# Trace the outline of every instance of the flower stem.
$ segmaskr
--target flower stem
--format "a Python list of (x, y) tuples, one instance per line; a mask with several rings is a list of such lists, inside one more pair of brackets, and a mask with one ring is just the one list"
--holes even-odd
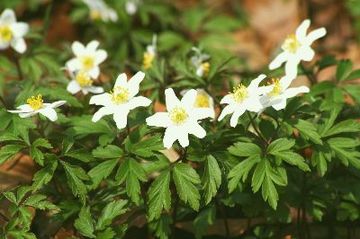
[(254, 118), (252, 118), (250, 113), (247, 110), (247, 114), (249, 118), (251, 124), (259, 138), (265, 142), (267, 144), (268, 142), (267, 141), (261, 133), (258, 128), (256, 124), (255, 123)]

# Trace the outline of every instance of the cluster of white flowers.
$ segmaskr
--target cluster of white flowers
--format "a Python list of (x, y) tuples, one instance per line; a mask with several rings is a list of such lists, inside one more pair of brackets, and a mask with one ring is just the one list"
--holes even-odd
[[(321, 28), (306, 34), (310, 24), (310, 20), (305, 20), (297, 29), (295, 34), (289, 36), (284, 42), (282, 46), (283, 51), (270, 63), (269, 68), (274, 69), (280, 67), (285, 61), (285, 76), (279, 79), (273, 79), (269, 85), (259, 86), (267, 75), (261, 74), (247, 86), (240, 84), (234, 88), (232, 92), (224, 96), (220, 103), (226, 105), (218, 117), (219, 122), (231, 113), (230, 126), (236, 127), (239, 117), (248, 111), (260, 114), (268, 107), (272, 107), (276, 110), (285, 109), (287, 99), (295, 96), (300, 93), (310, 92), (307, 86), (288, 88), (297, 75), (297, 68), (301, 61), (311, 61), (315, 54), (311, 46), (312, 42), (326, 34), (325, 28)], [(104, 93), (104, 89), (99, 86), (93, 86), (94, 80), (99, 77), (100, 73), (99, 65), (107, 59), (106, 50), (98, 49), (100, 42), (93, 40), (85, 46), (77, 41), (72, 44), (72, 50), (75, 57), (66, 62), (66, 68), (72, 78), (66, 89), (72, 94), (76, 94), (81, 91), (84, 95), (90, 93), (96, 94), (91, 97), (89, 104), (102, 107), (93, 115), (92, 121), (97, 123), (103, 116), (112, 115), (118, 129), (124, 129), (127, 125), (127, 118), (130, 111), (139, 107), (146, 107), (151, 104), (151, 100), (143, 96), (138, 96), (140, 84), (144, 79), (145, 73), (138, 71), (129, 81), (125, 73), (119, 74), (112, 90)], [(166, 112), (158, 112), (146, 119), (147, 125), (166, 128), (163, 141), (165, 147), (170, 148), (177, 139), (182, 147), (188, 147), (190, 134), (203, 139), (206, 135), (206, 130), (199, 124), (206, 118), (215, 119), (214, 100), (204, 89), (193, 89), (182, 91), (181, 101), (176, 95), (172, 88), (165, 89)], [(13, 10), (6, 9), (0, 17), (0, 50), (10, 46), (19, 52), (25, 52), (26, 46), (22, 37), (28, 32), (28, 25), (24, 23), (17, 23)], [(36, 95), (27, 99), (26, 104), (18, 106), (16, 110), (8, 110), (12, 113), (18, 113), (21, 118), (30, 117), (39, 113), (53, 121), (57, 120), (56, 108), (66, 103), (64, 100), (45, 104), (41, 95)], [(208, 75), (210, 65), (208, 61), (210, 56), (202, 53), (198, 48), (191, 48), (196, 54), (190, 59), (196, 70), (196, 74), (200, 77)], [(150, 68), (156, 55), (156, 36), (154, 36), (151, 45), (147, 46), (147, 50), (144, 55), (143, 68)], [(106, 9), (101, 0), (92, 1), (84, 0), (89, 6)], [(101, 13), (103, 20), (113, 18)]]
[(88, 7), (90, 11), (90, 17), (92, 20), (96, 20), (100, 19), (105, 22), (106, 22), (110, 21), (115, 22), (118, 20), (118, 16), (115, 10), (107, 6), (107, 4), (102, 0), (83, 0), (83, 1)]

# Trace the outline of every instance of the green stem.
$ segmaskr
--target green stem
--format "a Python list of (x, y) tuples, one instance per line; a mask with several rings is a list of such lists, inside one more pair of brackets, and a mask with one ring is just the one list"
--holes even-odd
[(256, 133), (258, 137), (262, 140), (267, 144), (268, 144), (268, 142), (265, 138), (261, 133), (258, 128), (254, 120), (254, 118), (252, 118), (250, 113), (247, 110), (247, 114), (249, 118), (250, 122)]

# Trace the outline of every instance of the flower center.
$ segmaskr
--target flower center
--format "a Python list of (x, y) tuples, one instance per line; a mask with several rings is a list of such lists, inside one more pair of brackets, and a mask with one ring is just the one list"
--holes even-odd
[(38, 94), (37, 96), (31, 96), (31, 97), (26, 100), (28, 101), (26, 101), (29, 106), (30, 104), (30, 107), (34, 110), (38, 110), (43, 107), (43, 102), (42, 95)]
[(195, 100), (194, 107), (201, 108), (206, 108), (210, 107), (210, 103), (209, 96), (205, 95), (207, 94), (202, 93), (198, 93)]
[(0, 40), (1, 38), (4, 42), (8, 42), (12, 40), (13, 34), (10, 27), (8, 26), (0, 26)]
[(171, 110), (169, 114), (170, 114), (170, 118), (173, 123), (177, 125), (180, 125), (184, 123), (188, 118), (189, 117), (185, 109), (181, 107), (175, 107), (175, 108)]
[(154, 60), (155, 56), (154, 54), (147, 52), (145, 52), (143, 58), (143, 67), (145, 70), (151, 68), (153, 60)]
[(79, 87), (87, 87), (92, 85), (93, 83), (93, 82), (89, 76), (85, 73), (83, 72), (79, 72), (78, 74), (77, 72), (76, 79), (77, 83), (81, 86)]
[(94, 58), (91, 56), (86, 56), (82, 57), (81, 61), (84, 69), (87, 70), (89, 70), (93, 68), (94, 66)]
[(276, 79), (272, 79), (273, 88), (272, 89), (268, 94), (268, 96), (273, 97), (280, 95), (282, 92), (282, 87), (281, 87), (279, 78), (274, 78)]
[(296, 37), (296, 35), (294, 34), (290, 34), (285, 40), (282, 46), (282, 49), (291, 53), (296, 53), (296, 52), (301, 46), (301, 44)]
[(200, 67), (201, 67), (203, 71), (203, 75), (206, 76), (207, 76), (210, 70), (210, 64), (209, 62), (205, 62), (203, 63), (202, 63)]
[(248, 92), (247, 87), (246, 87), (242, 84), (237, 85), (239, 86), (234, 87), (233, 92), (233, 96), (234, 100), (238, 103), (240, 103), (245, 100), (248, 96)]
[(101, 12), (98, 10), (91, 10), (90, 13), (90, 18), (93, 20), (97, 20), (101, 18)]
[(112, 93), (112, 101), (117, 104), (122, 104), (128, 101), (129, 99), (129, 93), (128, 89), (124, 87), (119, 86), (113, 89), (115, 90)]

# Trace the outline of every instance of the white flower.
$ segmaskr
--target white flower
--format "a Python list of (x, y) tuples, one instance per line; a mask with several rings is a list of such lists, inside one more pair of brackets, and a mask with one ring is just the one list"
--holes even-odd
[(104, 89), (101, 87), (93, 86), (93, 81), (88, 74), (88, 73), (82, 71), (78, 71), (74, 73), (70, 72), (70, 75), (72, 79), (69, 83), (66, 90), (72, 94), (77, 94), (80, 90), (86, 96), (89, 92), (95, 94), (99, 94), (104, 92)]
[(288, 98), (291, 98), (301, 93), (307, 93), (309, 92), (309, 88), (305, 86), (296, 87), (292, 88), (288, 88), (293, 80), (287, 76), (285, 76), (280, 79), (272, 79), (273, 83), (272, 84), (268, 86), (264, 86), (260, 87), (260, 91), (264, 94), (263, 95), (260, 100), (264, 108), (272, 106), (275, 110), (280, 110), (285, 108), (286, 106), (286, 102)]
[[(194, 107), (199, 108), (205, 108), (209, 109), (210, 112), (211, 110), (211, 118), (215, 118), (214, 101), (212, 97), (203, 89), (196, 89), (197, 93), (194, 103)], [(182, 96), (185, 95), (188, 90), (183, 90), (185, 91), (181, 91), (180, 93)]]
[(296, 30), (296, 33), (288, 36), (282, 45), (282, 52), (269, 64), (269, 69), (273, 70), (281, 66), (285, 61), (285, 73), (291, 78), (295, 78), (297, 74), (297, 67), (301, 60), (307, 61), (311, 61), (315, 55), (314, 51), (311, 47), (311, 44), (316, 40), (326, 35), (326, 28), (320, 28), (313, 31), (308, 34), (306, 32), (310, 25), (310, 20), (308, 19), (304, 20)]
[(94, 20), (100, 19), (105, 22), (108, 22), (109, 20), (115, 22), (118, 20), (118, 16), (115, 10), (107, 6), (105, 2), (102, 0), (83, 0), (84, 3), (89, 7), (90, 11), (90, 18)]
[(254, 112), (259, 112), (263, 108), (260, 99), (260, 95), (262, 95), (262, 91), (260, 89), (259, 84), (262, 80), (266, 78), (266, 75), (262, 74), (255, 79), (251, 81), (250, 85), (246, 88), (242, 83), (234, 88), (232, 93), (230, 93), (223, 97), (220, 103), (223, 104), (227, 104), (219, 116), (218, 121), (221, 121), (227, 114), (232, 114), (230, 121), (231, 127), (236, 127), (237, 123), (238, 123), (238, 119), (246, 110)]
[(146, 119), (146, 121), (149, 126), (153, 126), (162, 127), (166, 128), (165, 133), (163, 140), (164, 146), (169, 149), (177, 139), (182, 147), (187, 147), (189, 144), (188, 134), (192, 134), (199, 138), (203, 138), (206, 136), (206, 132), (200, 125), (198, 121), (212, 116), (212, 112), (207, 108), (200, 108), (194, 107), (194, 103), (196, 98), (197, 92), (193, 89), (187, 91), (180, 101), (176, 96), (172, 88), (170, 88), (165, 90), (166, 104), (167, 112), (158, 112), (151, 116)]
[(156, 56), (157, 51), (156, 49), (157, 37), (158, 36), (154, 35), (152, 40), (152, 44), (147, 46), (146, 48), (146, 52), (144, 52), (143, 61), (143, 67), (145, 70), (151, 68), (153, 62)]
[(118, 129), (122, 129), (126, 127), (127, 123), (127, 116), (132, 109), (139, 107), (143, 107), (151, 105), (151, 100), (145, 97), (141, 96), (136, 96), (139, 91), (139, 85), (146, 75), (142, 72), (138, 72), (127, 82), (127, 77), (125, 73), (120, 74), (117, 79), (112, 92), (108, 93), (104, 93), (99, 95), (92, 96), (90, 100), (90, 104), (101, 105), (102, 107), (94, 115), (92, 119), (93, 122), (96, 122), (106, 115), (113, 115), (113, 118), (116, 123)]
[(202, 53), (201, 50), (195, 47), (192, 48), (192, 49), (195, 53), (195, 54), (192, 58), (191, 56), (191, 61), (196, 70), (196, 75), (200, 77), (205, 76), (209, 73), (210, 68), (210, 64), (207, 60), (211, 57), (209, 55), (205, 54)]
[(138, 9), (139, 1), (135, 0), (127, 0), (125, 3), (125, 7), (126, 13), (130, 15), (134, 15), (137, 11)]
[(41, 95), (36, 95), (38, 96), (33, 96), (27, 99), (27, 104), (24, 104), (17, 107), (17, 110), (8, 110), (9, 112), (14, 113), (18, 113), (21, 118), (25, 118), (30, 117), (39, 113), (52, 121), (56, 121), (58, 117), (56, 112), (54, 109), (66, 103), (66, 101), (58, 101), (51, 103), (44, 103)]
[(10, 46), (19, 53), (24, 53), (27, 48), (25, 41), (23, 38), (29, 31), (29, 24), (22, 22), (17, 22), (15, 14), (13, 10), (9, 9), (5, 9), (2, 13), (0, 17), (0, 50), (6, 49)]
[(100, 73), (99, 65), (107, 58), (107, 54), (105, 50), (97, 49), (99, 45), (99, 41), (93, 40), (85, 46), (79, 42), (75, 41), (72, 45), (72, 50), (76, 58), (71, 59), (66, 63), (66, 67), (70, 72), (74, 72), (79, 71), (87, 72), (91, 78), (97, 78)]

